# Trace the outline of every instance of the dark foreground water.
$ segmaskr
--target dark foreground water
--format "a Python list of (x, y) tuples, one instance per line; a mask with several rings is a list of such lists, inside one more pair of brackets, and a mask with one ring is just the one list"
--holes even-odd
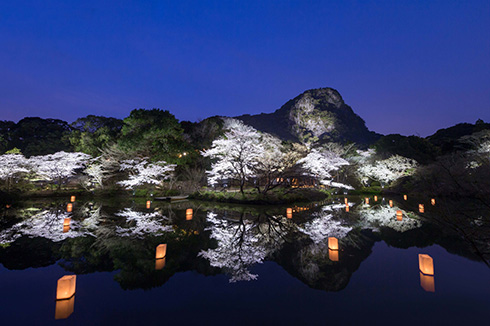
[[(370, 204), (366, 206), (364, 198), (349, 198), (349, 212), (345, 209), (344, 199), (304, 206), (277, 207), (225, 206), (196, 202), (168, 203), (154, 202), (147, 209), (145, 203), (75, 201), (72, 212), (66, 212), (67, 201), (31, 202), (4, 210), (0, 226), (0, 325), (43, 325), (47, 324), (94, 325), (223, 324), (367, 324), (390, 325), (439, 324), (449, 325), (486, 324), (490, 321), (490, 269), (487, 264), (490, 257), (490, 227), (488, 209), (480, 203), (439, 201), (432, 207), (430, 200), (393, 198), (393, 208), (387, 200), (370, 198)], [(76, 293), (69, 299), (56, 301), (58, 279), (65, 275), (76, 275)], [(433, 260), (434, 275), (423, 275), (419, 269), (419, 254), (429, 254)], [(166, 259), (155, 259), (155, 248), (160, 244), (167, 244)], [(329, 250), (328, 237), (337, 237), (339, 250)], [(397, 209), (404, 213), (401, 222), (395, 218)], [(425, 212), (418, 213), (418, 203), (423, 203)], [(292, 209), (292, 215), (287, 214), (287, 207)], [(192, 215), (186, 213), (191, 207)]]

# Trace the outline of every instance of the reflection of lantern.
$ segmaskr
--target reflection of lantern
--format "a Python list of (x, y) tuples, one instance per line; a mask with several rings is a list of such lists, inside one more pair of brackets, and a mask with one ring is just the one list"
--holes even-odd
[(70, 200), (71, 202), (75, 202), (76, 198), (76, 196), (71, 196)]
[(435, 292), (435, 285), (434, 276), (428, 275), (426, 275), (421, 272), (420, 273), (420, 282), (421, 286), (425, 291), (430, 292)]
[(63, 226), (69, 226), (71, 221), (71, 218), (65, 218), (63, 222)]
[(74, 309), (75, 296), (70, 297), (72, 298), (62, 300), (58, 300), (56, 301), (55, 312), (55, 318), (56, 320), (61, 319), (65, 319), (67, 318), (73, 313)]
[(67, 206), (67, 212), (72, 212), (73, 206), (70, 202)]
[(419, 204), (419, 211), (420, 213), (424, 213), (424, 205), (423, 204)]
[(165, 267), (166, 259), (165, 257), (161, 259), (156, 259), (155, 262), (155, 270), (161, 270)]
[(408, 199), (407, 195), (404, 195), (403, 197), (405, 201)]
[(292, 213), (288, 213), (286, 214), (288, 219), (292, 219), (293, 215)]
[(376, 196), (374, 196), (374, 201), (378, 201), (378, 197)]
[(57, 285), (56, 299), (59, 300), (68, 299), (72, 297), (75, 293), (76, 287), (76, 275), (66, 275), (64, 276), (58, 280)]
[(433, 197), (431, 200), (431, 204), (434, 206), (436, 203), (436, 201)]
[(347, 212), (349, 212), (349, 207), (347, 204), (345, 210)]
[(418, 255), (419, 261), (419, 268), (422, 273), (428, 275), (434, 275), (434, 273), (433, 258), (426, 254), (420, 254)]
[(344, 201), (347, 206), (348, 203), (348, 198), (344, 198)]
[(149, 209), (151, 208), (151, 201), (147, 201), (146, 204), (146, 208)]
[(329, 237), (328, 240), (328, 248), (334, 250), (338, 250), (339, 248), (338, 243), (338, 239), (334, 237)]
[(167, 256), (166, 255), (167, 244), (161, 244), (156, 247), (156, 254), (155, 258), (157, 259), (161, 259)]
[(329, 258), (330, 260), (335, 262), (339, 261), (339, 251), (337, 250), (328, 249), (329, 254)]
[(393, 207), (393, 200), (389, 200), (389, 206), (392, 207)]
[(66, 233), (70, 230), (70, 226), (68, 225), (64, 225), (63, 228), (63, 233)]
[(369, 198), (365, 198), (365, 204), (369, 204)]
[(396, 218), (398, 221), (402, 221), (403, 215), (402, 211), (401, 210), (397, 210), (396, 214)]

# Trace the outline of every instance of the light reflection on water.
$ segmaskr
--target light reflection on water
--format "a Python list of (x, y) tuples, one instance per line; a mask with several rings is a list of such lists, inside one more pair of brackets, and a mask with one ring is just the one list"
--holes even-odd
[[(444, 200), (438, 200), (438, 205), (426, 205), (423, 215), (418, 213), (419, 203), (394, 199), (387, 201), (374, 198), (342, 197), (328, 202), (287, 207), (257, 207), (234, 205), (219, 205), (191, 201), (174, 204), (155, 202), (148, 206), (146, 202), (126, 204), (76, 201), (69, 213), (64, 210), (65, 203), (32, 202), (10, 210), (4, 217), (0, 237), (0, 262), (12, 272), (29, 267), (50, 269), (56, 261), (67, 273), (97, 277), (98, 270), (114, 272), (114, 280), (120, 290), (155, 289), (160, 288), (185, 271), (195, 271), (201, 275), (219, 275), (226, 278), (228, 283), (253, 284), (244, 281), (260, 282), (261, 278), (273, 277), (267, 270), (261, 275), (259, 266), (267, 262), (275, 262), (293, 279), (297, 279), (308, 288), (341, 293), (347, 288), (352, 277), (362, 271), (362, 262), (368, 259), (379, 241), (404, 250), (415, 250), (413, 263), (408, 265), (405, 272), (412, 273), (420, 269), (419, 280), (411, 283), (428, 294), (435, 293), (434, 275), (426, 274), (416, 262), (417, 255), (436, 244), (461, 257), (465, 257), (463, 265), (475, 261), (487, 262), (490, 255), (488, 216), (476, 206), (472, 206), (474, 220), (464, 220), (464, 214), (459, 214), (453, 203), (444, 206)], [(54, 302), (56, 319), (75, 317), (78, 304)], [(168, 244), (168, 251), (161, 257), (155, 251), (159, 244)], [(397, 219), (397, 211), (402, 211), (403, 219)], [(310, 295), (312, 290), (306, 290), (303, 295)], [(446, 214), (450, 209), (454, 216)]]

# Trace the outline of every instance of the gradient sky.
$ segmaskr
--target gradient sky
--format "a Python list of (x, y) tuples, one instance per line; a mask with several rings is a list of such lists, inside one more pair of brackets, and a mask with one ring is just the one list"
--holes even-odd
[(459, 122), (475, 122), (479, 117), (490, 123), (490, 1), (341, 1), (101, 1), (38, 1), (6, 0), (0, 2), (0, 120), (18, 120), (25, 116), (37, 116), (63, 119), (71, 122), (80, 117), (92, 114), (124, 118), (134, 108), (165, 108), (182, 120), (195, 120), (214, 115), (233, 115), (271, 112), (307, 89), (329, 86), (338, 90), (346, 102), (365, 120), (368, 127), (376, 132), (426, 135)]

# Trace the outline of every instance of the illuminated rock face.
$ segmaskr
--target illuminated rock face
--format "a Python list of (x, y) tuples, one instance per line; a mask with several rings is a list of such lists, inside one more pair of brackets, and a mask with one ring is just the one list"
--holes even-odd
[(368, 130), (363, 119), (353, 112), (351, 107), (347, 106), (337, 90), (330, 88), (320, 88), (306, 91), (293, 99), (289, 101), (273, 113), (256, 115), (247, 115), (236, 117), (245, 123), (261, 131), (273, 134), (285, 140), (298, 140), (305, 143), (309, 143), (317, 140), (324, 141), (350, 141), (363, 144), (367, 144), (376, 141), (380, 136)]

